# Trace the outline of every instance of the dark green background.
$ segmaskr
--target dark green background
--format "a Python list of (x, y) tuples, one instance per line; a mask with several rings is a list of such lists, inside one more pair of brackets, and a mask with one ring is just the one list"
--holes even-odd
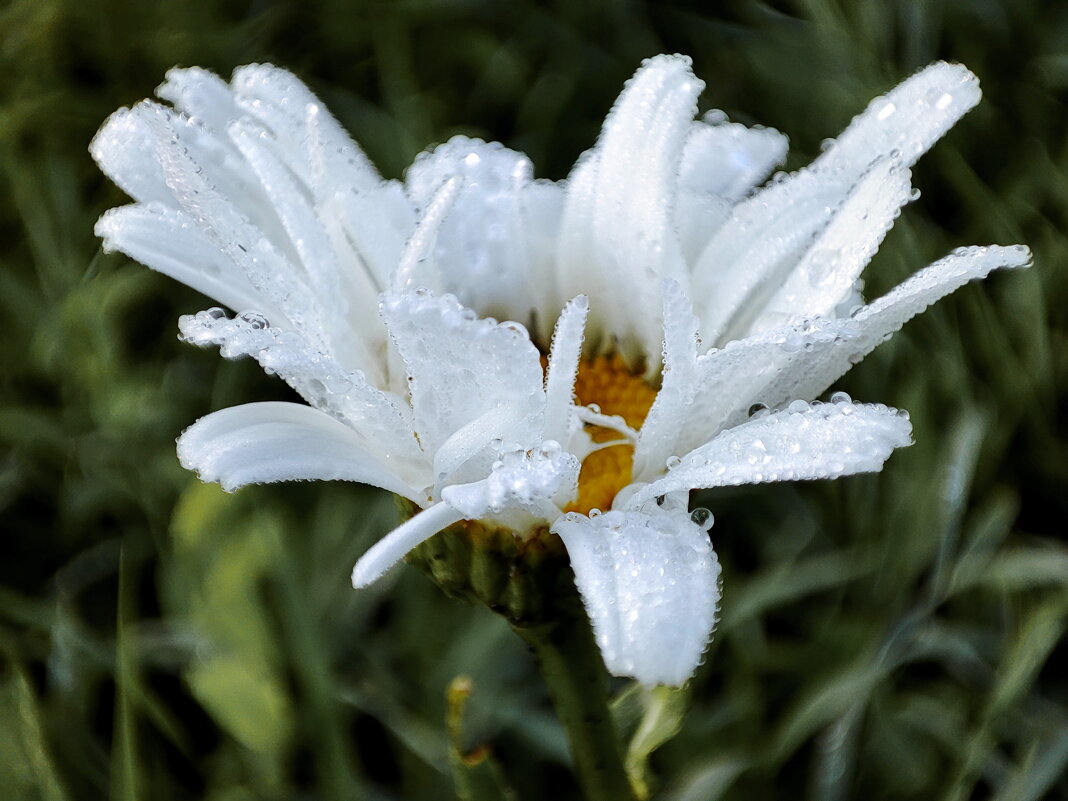
[(662, 799), (1027, 799), (1068, 797), (1068, 651), (1062, 641), (1068, 609), (1068, 290), (1066, 90), (1068, 86), (1068, 4), (1035, 0), (869, 0), (696, 3), (464, 2), (4, 0), (0, 5), (0, 485), (0, 796), (15, 799), (446, 799), (455, 797), (443, 724), (445, 685), (461, 672), (474, 678), (463, 747), (487, 743), (522, 801), (577, 798), (561, 737), (529, 655), (491, 612), (450, 602), (410, 567), (362, 594), (348, 586), (350, 564), (395, 521), (390, 499), (351, 485), (256, 486), (231, 497), (199, 483), (175, 463), (173, 438), (198, 415), (236, 403), (288, 396), (279, 381), (176, 341), (176, 317), (212, 304), (124, 258), (103, 256), (91, 228), (99, 213), (126, 200), (96, 172), (85, 148), (107, 113), (150, 94), (170, 65), (205, 65), (227, 76), (235, 65), (266, 59), (294, 70), (320, 94), (387, 176), (397, 177), (419, 149), (459, 132), (502, 141), (533, 156), (540, 175), (559, 179), (593, 138), (616, 93), (644, 56), (685, 51), (708, 86), (701, 104), (790, 135), (790, 169), (804, 164), (873, 97), (938, 57), (963, 61), (981, 76), (986, 98), (914, 171), (923, 198), (906, 210), (866, 275), (872, 296), (958, 245), (1027, 242), (1036, 252), (1036, 268), (971, 286), (913, 323), (840, 383), (856, 397), (910, 409), (918, 444), (894, 456), (880, 476), (719, 492), (701, 499), (718, 517), (712, 536), (724, 564), (723, 618), (680, 733), (652, 759)]

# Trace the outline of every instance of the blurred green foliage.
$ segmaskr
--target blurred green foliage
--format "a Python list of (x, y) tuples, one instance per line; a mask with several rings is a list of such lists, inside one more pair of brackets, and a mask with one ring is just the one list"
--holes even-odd
[[(874, 96), (937, 57), (963, 61), (981, 76), (987, 97), (914, 171), (924, 196), (906, 211), (866, 275), (874, 294), (959, 244), (1026, 242), (1035, 250), (1036, 268), (968, 288), (914, 322), (841, 382), (854, 396), (911, 409), (918, 444), (894, 456), (882, 474), (829, 483), (720, 491), (700, 501), (716, 511), (713, 538), (725, 567), (723, 620), (680, 723), (668, 699), (641, 697), (621, 683), (621, 716), (644, 704), (656, 712), (632, 743), (632, 755), (664, 801), (755, 798), (1030, 799), (1068, 797), (1068, 651), (1064, 639), (1068, 599), (1068, 223), (1068, 5), (1038, 0), (738, 0), (720, 3), (265, 0), (8, 0), (0, 5), (0, 483), (4, 552), (0, 565), (0, 787), (5, 798), (42, 800), (447, 799), (486, 779), (474, 749), (490, 744), (494, 782), (503, 774), (522, 800), (577, 798), (561, 732), (525, 648), (491, 612), (448, 601), (410, 568), (359, 594), (347, 585), (350, 564), (395, 521), (390, 499), (356, 486), (325, 484), (252, 488), (230, 497), (182, 472), (174, 459), (173, 437), (199, 415), (234, 403), (288, 396), (248, 363), (229, 363), (176, 342), (175, 317), (211, 304), (124, 258), (102, 256), (91, 229), (98, 214), (125, 200), (91, 165), (85, 146), (108, 113), (148, 95), (172, 64), (207, 66), (225, 75), (237, 64), (271, 59), (310, 82), (388, 176), (397, 176), (419, 149), (459, 132), (500, 140), (530, 153), (544, 176), (558, 178), (594, 138), (607, 107), (641, 58), (664, 50), (690, 53), (708, 88), (701, 102), (792, 136), (791, 169), (804, 163)], [(446, 689), (463, 673), (472, 685), (446, 729)], [(680, 724), (679, 735), (645, 759)]]

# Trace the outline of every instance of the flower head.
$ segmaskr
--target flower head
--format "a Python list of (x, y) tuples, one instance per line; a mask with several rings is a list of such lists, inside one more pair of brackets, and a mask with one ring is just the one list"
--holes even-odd
[(174, 108), (146, 101), (112, 115), (90, 147), (101, 168), (137, 202), (105, 213), (96, 229), (106, 244), (203, 292), (238, 313), (215, 308), (180, 319), (184, 340), (219, 347), (225, 357), (251, 356), (298, 391), (308, 403), (253, 403), (212, 413), (183, 432), (177, 448), (183, 465), (230, 490), (252, 483), (300, 479), (347, 479), (386, 488), (422, 509), (370, 549), (352, 573), (357, 587), (372, 582), (413, 547), (460, 520), (481, 520), (525, 538), (550, 530), (564, 543), (608, 669), (650, 683), (680, 684), (693, 674), (719, 610), (718, 565), (709, 540), (710, 514), (687, 509), (689, 490), (745, 483), (825, 478), (878, 470), (892, 451), (912, 441), (907, 415), (881, 405), (858, 404), (839, 394), (823, 405), (814, 399), (911, 317), (967, 281), (1030, 261), (1026, 247), (960, 248), (869, 305), (859, 299), (860, 274), (912, 193), (909, 168), (980, 96), (977, 79), (960, 65), (933, 64), (869, 106), (811, 166), (760, 185), (785, 156), (787, 140), (774, 130), (735, 125), (716, 112), (694, 121), (701, 85), (682, 56), (660, 56), (645, 62), (620, 95), (596, 144), (561, 183), (534, 179), (528, 159), (500, 145), (458, 137), (417, 158), (402, 182), (384, 180), (312, 93), (290, 73), (263, 64), (239, 68), (229, 84), (202, 69), (172, 70), (157, 93)]

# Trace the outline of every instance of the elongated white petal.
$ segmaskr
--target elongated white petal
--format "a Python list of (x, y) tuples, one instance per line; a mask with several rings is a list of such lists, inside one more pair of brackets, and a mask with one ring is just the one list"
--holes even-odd
[(98, 220), (94, 232), (104, 240), (103, 245), (105, 252), (118, 251), (234, 309), (262, 308), (277, 319), (283, 315), (264, 299), (214, 240), (201, 231), (192, 219), (179, 209), (156, 202), (119, 207), (108, 211)]
[(878, 157), (894, 155), (909, 167), (982, 98), (977, 77), (962, 65), (938, 62), (921, 70), (887, 94), (873, 100), (813, 165), (814, 169), (825, 171), (844, 171), (859, 175)]
[(234, 101), (233, 92), (225, 81), (210, 71), (198, 67), (188, 68), (173, 68), (167, 71), (165, 82), (156, 88), (156, 95), (160, 98), (171, 102), (178, 111), (201, 121), (210, 128), (220, 132), (225, 130), (227, 124), (241, 115)]
[(777, 166), (783, 163), (786, 157), (788, 141), (784, 135), (771, 128), (749, 128), (743, 125), (722, 121), (714, 111), (702, 120), (691, 124), (683, 152), (680, 168), (680, 184), (688, 189), (732, 201), (737, 201), (752, 191)]
[(428, 475), (418, 470), (422, 455), (414, 435), (410, 409), (403, 401), (372, 386), (361, 372), (347, 369), (330, 356), (314, 349), (296, 333), (272, 324), (269, 319), (258, 313), (246, 312), (230, 320), (219, 308), (181, 317), (179, 323), (182, 339), (199, 346), (217, 345), (226, 359), (250, 356), (258, 361), (268, 374), (277, 374), (313, 406), (343, 421), (358, 435), (363, 446), (372, 452), (388, 455), (396, 469), (420, 487), (430, 483)]
[(635, 508), (659, 495), (691, 489), (764, 482), (835, 478), (856, 473), (878, 471), (894, 449), (911, 444), (911, 426), (906, 415), (885, 406), (841, 402), (815, 405), (796, 400), (788, 409), (762, 416), (728, 430), (686, 455), (666, 476), (639, 490), (627, 503)]
[(688, 407), (697, 388), (697, 322), (686, 294), (678, 284), (672, 281), (665, 281), (662, 289), (664, 329), (664, 363), (661, 387), (642, 426), (635, 450), (634, 465), (635, 480), (648, 480), (662, 470), (666, 459), (671, 455)]
[(539, 354), (523, 327), (515, 323), (498, 324), (493, 320), (480, 320), (472, 311), (464, 309), (452, 296), (435, 297), (428, 294), (384, 294), (381, 305), (381, 314), (407, 370), (416, 430), (424, 451), (432, 454), (456, 431), (498, 406), (511, 404), (526, 409), (525, 424), (504, 437), (505, 441), (528, 444), (535, 431), (540, 431), (544, 403), (543, 377)]
[(650, 313), (649, 300), (658, 308), (658, 297), (649, 298), (650, 283), (667, 276), (685, 284), (689, 280), (674, 228), (674, 209), (680, 161), (702, 83), (693, 76), (688, 59), (676, 56), (660, 56), (647, 60), (627, 84), (605, 122), (597, 147), (578, 165), (570, 178), (561, 235), (561, 270), (572, 274), (562, 275), (564, 291), (574, 295), (586, 290), (582, 273), (599, 274), (599, 283), (613, 282), (617, 288), (607, 293), (603, 310), (599, 293), (590, 292), (593, 309), (607, 318), (611, 331), (622, 339), (640, 342), (646, 353), (655, 353), (661, 338), (659, 321)]
[(370, 548), (356, 564), (352, 573), (352, 583), (355, 588), (366, 587), (378, 579), (391, 567), (402, 559), (410, 550), (440, 531), (462, 519), (462, 514), (446, 503), (440, 502), (416, 515), (395, 529)]
[(746, 333), (746, 327), (810, 245), (813, 239), (833, 216), (846, 192), (835, 182), (804, 169), (741, 202), (731, 211), (730, 218), (715, 232), (698, 258), (693, 270), (693, 294), (699, 313), (701, 335), (707, 344), (716, 344)]
[(198, 473), (202, 480), (218, 482), (228, 492), (249, 484), (301, 480), (349, 480), (383, 488), (418, 502), (424, 500), (416, 490), (403, 481), (376, 456), (367, 451), (353, 431), (327, 414), (300, 404), (277, 402), (264, 402), (232, 407), (208, 415), (187, 429), (178, 440), (178, 457), (183, 466)]
[(1031, 263), (1031, 253), (1025, 246), (986, 246), (961, 249), (921, 270), (885, 296), (844, 319), (811, 319), (728, 344), (725, 348), (710, 351), (698, 359), (699, 386), (674, 451), (681, 454), (709, 439), (722, 429), (743, 422), (751, 405), (761, 403), (774, 408), (796, 398), (807, 400), (816, 397), (910, 319), (972, 279), (982, 279), (995, 269), (1022, 267)]
[(156, 153), (156, 139), (141, 115), (132, 109), (121, 108), (110, 116), (94, 137), (89, 146), (89, 152), (102, 171), (130, 197), (143, 203), (155, 202), (173, 204), (173, 198), (165, 183)]
[(406, 243), (390, 281), (393, 292), (410, 292), (419, 288), (437, 292), (443, 291), (444, 282), (440, 267), (436, 259), (437, 241), (442, 225), (463, 187), (463, 177), (454, 176), (447, 179), (436, 191), (422, 212), (410, 238)]
[(559, 507), (576, 497), (580, 464), (578, 459), (555, 442), (545, 442), (538, 449), (509, 451), (501, 455), (487, 478), (476, 482), (449, 486), (443, 489), (441, 497), (467, 519), (475, 520), (492, 514), (496, 515), (511, 509), (521, 509), (536, 517), (552, 520), (559, 515)]
[[(861, 179), (837, 212), (761, 312), (764, 319), (782, 320), (795, 316), (829, 315), (845, 298), (876, 251), (911, 194), (910, 173), (893, 158), (885, 158), (876, 162)], [(759, 317), (757, 331), (761, 329)]]
[(448, 179), (457, 176), (463, 178), (463, 184), (443, 221), (435, 241), (435, 260), (440, 270), (445, 291), (455, 294), (465, 306), (478, 309), (484, 314), (527, 320), (534, 306), (527, 247), (521, 209), (521, 192), (532, 179), (532, 166), (527, 156), (499, 145), (457, 135), (432, 151), (420, 155), (408, 170), (405, 183), (416, 207), (427, 205), (438, 188)]
[(612, 511), (593, 518), (571, 513), (558, 518), (552, 529), (564, 542), (606, 666), (615, 675), (634, 677), (646, 685), (681, 685), (694, 673), (714, 627), (720, 594), (718, 583), (720, 569), (706, 531), (691, 521), (687, 513), (656, 512)]
[(328, 172), (340, 183), (363, 191), (378, 185), (382, 179), (365, 155), (307, 86), (291, 73), (268, 64), (252, 64), (236, 69), (231, 82), (237, 104), (247, 113), (258, 120), (276, 135), (279, 145), (278, 154), (308, 187), (316, 184), (308, 138), (309, 110), (317, 117), (318, 135), (329, 157)]
[(580, 360), (584, 329), (589, 307), (586, 296), (578, 296), (569, 302), (560, 315), (555, 328), (545, 381), (546, 404), (544, 438), (566, 444), (570, 435), (574, 396), (574, 386)]

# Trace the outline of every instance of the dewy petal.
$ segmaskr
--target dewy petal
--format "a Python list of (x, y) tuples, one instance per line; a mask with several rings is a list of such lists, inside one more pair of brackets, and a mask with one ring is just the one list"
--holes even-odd
[(214, 240), (206, 235), (187, 214), (160, 201), (114, 208), (105, 213), (96, 224), (94, 231), (102, 239), (105, 252), (119, 251), (149, 267), (177, 280), (233, 309), (259, 308), (276, 318), (283, 316), (261, 296)]
[(523, 327), (515, 323), (497, 324), (494, 320), (478, 319), (474, 312), (463, 308), (453, 296), (438, 297), (419, 292), (400, 295), (389, 293), (382, 296), (381, 314), (407, 370), (416, 430), (425, 453), (433, 454), (455, 432), (499, 406), (512, 404), (526, 409), (525, 424), (503, 437), (506, 441), (528, 445), (541, 439), (534, 439), (534, 432), (540, 432), (544, 404), (543, 377), (539, 354)]
[(438, 532), (462, 519), (462, 514), (445, 502), (439, 502), (411, 518), (377, 542), (359, 559), (352, 572), (352, 583), (355, 588), (362, 588), (368, 586), (379, 578), (391, 567), (398, 562), (412, 549)]
[(558, 318), (552, 342), (545, 381), (546, 409), (543, 435), (545, 439), (567, 444), (571, 430), (574, 401), (574, 386), (580, 360), (584, 329), (589, 307), (587, 298), (579, 295), (568, 303)]
[(642, 426), (635, 450), (634, 471), (635, 480), (648, 480), (662, 470), (666, 460), (672, 453), (687, 408), (697, 387), (697, 322), (686, 294), (678, 284), (672, 281), (665, 281), (662, 288), (664, 329), (663, 362), (663, 374), (661, 386)]
[(178, 456), (183, 467), (196, 471), (203, 481), (218, 481), (226, 491), (232, 491), (248, 484), (298, 480), (349, 480), (380, 487), (418, 502), (425, 501), (416, 490), (398, 477), (376, 456), (366, 450), (355, 433), (342, 423), (324, 413), (304, 405), (280, 402), (264, 402), (231, 407), (206, 416), (187, 429), (178, 440)]
[(436, 259), (437, 239), (446, 218), (463, 186), (463, 177), (453, 176), (443, 182), (423, 209), (411, 236), (406, 243), (390, 280), (392, 292), (410, 292), (417, 289), (427, 289), (434, 292), (441, 292), (444, 285), (443, 276)]
[(419, 486), (431, 484), (429, 476), (415, 467), (424, 461), (413, 431), (411, 411), (407, 405), (395, 397), (372, 386), (361, 372), (347, 369), (330, 356), (314, 349), (295, 332), (280, 329), (261, 314), (247, 312), (230, 319), (219, 308), (181, 317), (179, 323), (182, 339), (200, 347), (218, 345), (224, 358), (254, 357), (268, 374), (277, 374), (314, 407), (341, 420), (358, 435), (364, 448), (389, 458), (397, 470)]
[(893, 155), (907, 166), (911, 166), (968, 111), (980, 101), (981, 95), (978, 79), (964, 65), (936, 62), (921, 70), (885, 95), (874, 99), (812, 166), (821, 171), (845, 171), (860, 175), (876, 157)]
[(675, 217), (681, 248), (687, 263), (693, 264), (717, 229), (729, 216), (731, 206), (753, 190), (774, 168), (785, 160), (788, 142), (786, 137), (773, 129), (760, 127), (750, 128), (734, 123), (729, 123), (721, 112), (709, 112), (702, 121), (692, 122), (680, 165), (679, 192)]
[(764, 482), (835, 478), (856, 473), (878, 471), (894, 449), (911, 445), (911, 426), (906, 415), (882, 405), (841, 402), (815, 405), (796, 400), (785, 410), (767, 414), (725, 431), (685, 456), (666, 476), (642, 488), (627, 501), (628, 506), (637, 507), (660, 495), (691, 489)]
[(698, 359), (699, 386), (676, 445), (676, 453), (686, 452), (724, 429), (744, 421), (751, 405), (761, 402), (772, 409), (796, 398), (812, 400), (914, 316), (969, 281), (983, 278), (995, 269), (1029, 266), (1031, 251), (1020, 245), (1011, 247), (989, 246), (963, 248), (923, 269), (883, 297), (855, 312), (851, 318), (807, 320), (728, 344), (725, 348), (709, 351)]
[(765, 318), (779, 320), (796, 316), (829, 315), (845, 298), (876, 251), (904, 205), (909, 201), (911, 192), (910, 172), (891, 157), (878, 160), (853, 189), (841, 207), (768, 303), (762, 313)]
[(959, 65), (936, 63), (918, 73), (885, 96), (876, 99), (812, 165), (771, 185), (739, 204), (709, 242), (695, 264), (694, 298), (708, 303), (701, 313), (701, 329), (707, 343), (713, 344), (744, 336), (772, 294), (791, 272), (812, 236), (822, 229), (875, 161), (888, 158), (910, 167), (957, 119), (978, 101), (980, 94), (976, 77)]
[(551, 528), (564, 542), (606, 666), (615, 675), (634, 677), (646, 685), (681, 685), (694, 673), (714, 627), (720, 594), (718, 583), (720, 569), (706, 531), (691, 521), (686, 511), (671, 513), (655, 511), (608, 512), (593, 518), (571, 513), (560, 517)]
[(463, 177), (463, 183), (436, 236), (434, 257), (440, 271), (445, 291), (455, 294), (466, 307), (479, 309), (482, 314), (525, 320), (529, 318), (534, 298), (520, 202), (522, 189), (532, 180), (532, 165), (526, 156), (498, 144), (457, 136), (430, 152), (421, 154), (406, 172), (406, 184), (414, 205), (419, 208), (428, 204), (436, 191), (447, 179), (456, 176)]
[(308, 140), (308, 113), (312, 108), (319, 128), (318, 135), (325, 144), (324, 150), (329, 156), (327, 171), (340, 183), (361, 191), (379, 185), (382, 180), (376, 169), (316, 96), (292, 73), (268, 64), (252, 64), (235, 69), (231, 82), (238, 105), (274, 133), (279, 144), (278, 153), (297, 177), (310, 187), (316, 184)]
[(624, 341), (635, 341), (648, 353), (657, 353), (662, 331), (655, 314), (649, 314), (649, 290), (658, 278), (673, 278), (681, 283), (689, 281), (674, 227), (674, 211), (680, 159), (703, 83), (692, 75), (689, 59), (677, 56), (660, 56), (647, 60), (627, 84), (605, 122), (596, 147), (579, 163), (568, 182), (568, 193), (562, 226), (560, 261), (564, 292), (572, 296), (588, 290), (587, 276), (592, 272), (595, 285), (615, 284), (616, 288), (604, 297), (590, 290), (592, 307), (607, 318), (610, 331)]
[(210, 71), (198, 67), (176, 68), (167, 71), (165, 82), (156, 88), (156, 95), (160, 98), (171, 102), (178, 111), (201, 121), (207, 126), (217, 131), (223, 131), (229, 122), (238, 118), (241, 114), (234, 101), (233, 92), (225, 81)]
[(444, 487), (441, 498), (462, 514), (465, 519), (476, 520), (489, 515), (498, 515), (508, 510), (521, 509), (538, 518), (553, 520), (560, 514), (560, 507), (576, 497), (580, 464), (578, 459), (555, 442), (545, 442), (538, 449), (510, 451), (501, 455), (488, 477), (480, 481)]
[(691, 124), (683, 152), (680, 168), (680, 185), (691, 190), (735, 202), (748, 194), (778, 166), (784, 162), (787, 152), (788, 140), (782, 133), (770, 128), (751, 128), (735, 123), (726, 122), (718, 112), (709, 112), (704, 119)]

